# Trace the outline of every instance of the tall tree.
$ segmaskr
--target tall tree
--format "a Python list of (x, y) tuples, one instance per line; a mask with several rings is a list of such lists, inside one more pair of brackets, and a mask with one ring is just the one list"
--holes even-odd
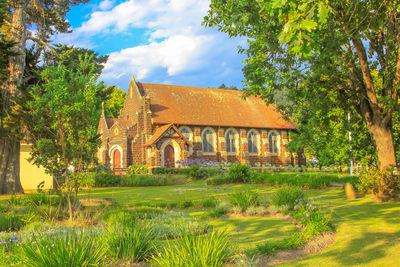
[[(212, 0), (209, 13), (204, 22), (209, 26), (218, 26), (219, 30), (226, 32), (232, 36), (249, 36), (248, 48), (239, 50), (248, 56), (244, 69), (246, 92), (264, 97), (269, 103), (273, 102), (275, 93), (287, 90), (291, 96), (301, 91), (303, 84), (339, 92), (338, 104), (354, 108), (361, 116), (376, 145), (381, 171), (396, 165), (392, 125), (392, 115), (398, 107), (398, 95), (400, 79), (400, 56), (399, 1), (391, 0), (372, 0), (368, 1), (358, 0), (289, 0), (285, 1), (277, 0), (268, 1), (248, 0)], [(372, 75), (374, 71), (381, 80), (382, 84)]]
[(114, 86), (112, 90), (111, 94), (108, 95), (104, 105), (105, 113), (106, 117), (111, 118), (116, 118), (118, 117), (123, 106), (125, 101), (126, 96), (126, 92), (119, 88), (115, 86)]
[[(98, 74), (96, 74), (96, 66), (87, 53), (85, 57), (81, 59), (78, 68), (69, 68), (61, 63), (57, 66), (49, 66), (41, 73), (42, 83), (33, 87), (30, 94), (32, 98), (27, 103), (25, 110), (26, 121), (30, 121), (26, 126), (32, 136), (32, 160), (36, 164), (44, 167), (48, 173), (59, 179), (64, 178), (61, 189), (66, 188), (70, 219), (73, 219), (73, 209), (79, 187), (78, 175), (86, 170), (88, 165), (95, 161), (95, 154), (100, 144), (97, 126), (100, 116), (103, 91), (108, 89), (102, 82), (98, 83)], [(70, 198), (73, 191), (74, 197), (73, 202)]]
[[(7, 122), (7, 119), (12, 111), (14, 102), (12, 98), (17, 96), (19, 88), (23, 82), (26, 64), (26, 41), (30, 40), (36, 43), (47, 45), (50, 36), (58, 32), (69, 32), (69, 25), (66, 19), (66, 15), (71, 5), (88, 2), (88, 0), (14, 0), (8, 1), (6, 22), (9, 28), (6, 34), (8, 40), (14, 42), (13, 51), (16, 55), (8, 57), (8, 70), (6, 82), (1, 85), (3, 110), (2, 117), (3, 124), (0, 139), (0, 194), (12, 191), (22, 191), (19, 176), (19, 139), (11, 133), (20, 132), (16, 125)], [(32, 33), (33, 29), (37, 32), (34, 36)]]

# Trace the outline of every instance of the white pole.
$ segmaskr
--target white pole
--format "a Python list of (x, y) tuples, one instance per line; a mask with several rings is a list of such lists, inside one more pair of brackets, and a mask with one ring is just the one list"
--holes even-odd
[(352, 142), (350, 127), (350, 121), (351, 117), (350, 112), (348, 112), (348, 116), (349, 128), (349, 135), (350, 151), (350, 175), (353, 176), (353, 166), (352, 151), (352, 147), (351, 140)]

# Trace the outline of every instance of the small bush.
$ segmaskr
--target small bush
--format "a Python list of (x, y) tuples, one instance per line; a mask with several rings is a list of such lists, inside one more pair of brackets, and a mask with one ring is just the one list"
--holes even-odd
[(108, 236), (106, 240), (108, 245), (108, 253), (112, 258), (116, 259), (129, 260), (135, 262), (143, 261), (148, 258), (153, 254), (155, 246), (154, 245), (154, 236), (151, 230), (142, 229), (135, 227), (114, 227), (109, 229)]
[(363, 170), (360, 176), (359, 181), (360, 181), (357, 186), (358, 190), (363, 192), (372, 193), (379, 199), (384, 201), (391, 200), (395, 199), (396, 200), (400, 198), (400, 175), (394, 174), (393, 170), (386, 170), (382, 171), (377, 168), (370, 167), (370, 170)]
[(250, 216), (259, 215), (263, 215), (265, 210), (265, 208), (260, 206), (259, 207), (251, 206), (252, 207), (248, 207), (245, 212), (246, 214), (246, 215)]
[(121, 175), (114, 175), (111, 171), (107, 170), (103, 170), (105, 171), (99, 171), (95, 173), (94, 178), (94, 186), (97, 187), (104, 187), (119, 186), (121, 183)]
[(180, 203), (180, 205), (181, 208), (187, 208), (192, 207), (194, 206), (194, 202), (190, 200), (186, 200)]
[(27, 223), (23, 220), (25, 216), (21, 215), (12, 213), (7, 213), (9, 214), (0, 214), (0, 231), (17, 231), (25, 225)]
[(299, 221), (303, 228), (303, 234), (307, 240), (315, 237), (324, 232), (329, 231), (332, 229), (329, 218), (324, 216), (320, 210), (314, 204), (312, 199), (307, 200), (298, 200), (298, 203), (294, 207), (293, 218)]
[(135, 224), (136, 219), (136, 215), (133, 211), (122, 209), (124, 210), (118, 209), (114, 210), (109, 210), (104, 213), (102, 221), (111, 226), (113, 226), (119, 224), (126, 226), (131, 226)]
[(235, 164), (233, 164), (229, 169), (228, 174), (232, 182), (240, 183), (241, 182), (245, 183), (250, 181), (250, 166), (248, 165), (244, 165), (237, 163)]
[(134, 209), (134, 213), (135, 213), (137, 218), (144, 219), (149, 219), (159, 214), (161, 214), (167, 212), (163, 209), (157, 207), (141, 206), (142, 207), (137, 207)]
[(121, 185), (126, 186), (159, 186), (166, 185), (166, 178), (161, 176), (147, 175), (126, 175), (121, 181)]
[(195, 235), (185, 234), (175, 242), (171, 241), (167, 241), (166, 245), (158, 251), (158, 253), (152, 258), (151, 262), (152, 266), (172, 267), (189, 266), (205, 267), (212, 266), (222, 266), (233, 256), (229, 244), (229, 236), (224, 232), (213, 232), (210, 234), (201, 236), (199, 235)]
[(208, 232), (208, 224), (197, 218), (192, 217), (182, 212), (169, 211), (161, 214), (155, 214), (151, 218), (143, 220), (137, 222), (137, 224), (143, 228), (151, 229), (156, 236), (160, 238), (173, 238), (178, 237), (184, 233), (197, 234), (202, 234)]
[(233, 206), (237, 206), (240, 207), (242, 212), (243, 212), (248, 208), (251, 206), (259, 206), (259, 197), (258, 193), (251, 191), (247, 190), (249, 191), (243, 191), (237, 192), (231, 195), (230, 200), (230, 201)]
[(148, 174), (148, 167), (143, 165), (130, 165), (128, 168), (128, 173), (132, 175), (133, 174)]
[(278, 207), (282, 207), (285, 206), (290, 210), (292, 210), (299, 199), (303, 199), (305, 198), (305, 194), (301, 187), (284, 187), (282, 188), (281, 188), (273, 194), (272, 193), (271, 200), (272, 204)]
[(232, 183), (232, 180), (230, 176), (219, 175), (217, 176), (211, 177), (206, 180), (207, 185), (216, 185)]
[(213, 198), (205, 198), (207, 199), (203, 199), (200, 203), (200, 206), (203, 207), (216, 207), (217, 203), (217, 201)]
[(207, 219), (208, 218), (217, 218), (222, 216), (226, 214), (227, 212), (227, 210), (223, 209), (211, 209), (213, 210), (209, 210), (205, 212), (201, 215), (201, 218)]
[(25, 242), (21, 247), (21, 252), (24, 263), (24, 265), (41, 267), (42, 266), (98, 266), (104, 259), (106, 251), (106, 243), (98, 242), (97, 237), (94, 233), (88, 233), (81, 231), (70, 231), (58, 234), (34, 234), (29, 242)]

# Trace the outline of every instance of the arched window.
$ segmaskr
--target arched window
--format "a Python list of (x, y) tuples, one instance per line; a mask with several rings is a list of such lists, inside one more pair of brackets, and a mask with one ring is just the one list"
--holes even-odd
[(185, 127), (182, 127), (179, 129), (180, 131), (185, 137), (187, 139), (190, 141), (191, 141), (191, 132), (189, 128)]
[(253, 130), (249, 132), (247, 137), (248, 141), (248, 149), (249, 153), (258, 153), (258, 138), (259, 140), (258, 133), (254, 130)]
[(275, 132), (270, 132), (269, 135), (268, 139), (269, 143), (269, 152), (272, 153), (278, 153), (278, 134)]
[(237, 135), (235, 131), (233, 130), (228, 130), (226, 133), (225, 137), (226, 141), (226, 151), (229, 152), (235, 152), (237, 151), (236, 144), (236, 137)]
[(210, 129), (206, 129), (203, 133), (202, 136), (203, 152), (214, 152), (214, 133)]

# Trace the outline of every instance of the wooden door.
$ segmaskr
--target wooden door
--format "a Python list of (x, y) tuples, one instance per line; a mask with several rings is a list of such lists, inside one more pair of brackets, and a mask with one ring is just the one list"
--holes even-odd
[(174, 167), (175, 165), (175, 159), (174, 150), (172, 146), (173, 145), (168, 145), (165, 147), (164, 154), (164, 163), (165, 167)]
[(117, 149), (115, 149), (113, 153), (113, 168), (115, 169), (117, 168), (121, 168), (121, 152)]

